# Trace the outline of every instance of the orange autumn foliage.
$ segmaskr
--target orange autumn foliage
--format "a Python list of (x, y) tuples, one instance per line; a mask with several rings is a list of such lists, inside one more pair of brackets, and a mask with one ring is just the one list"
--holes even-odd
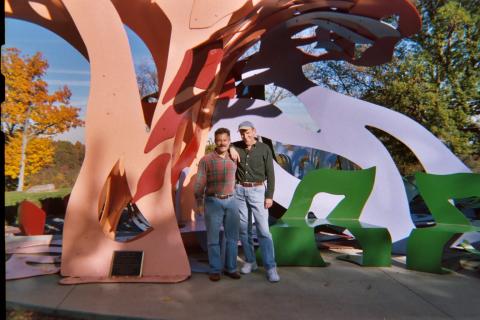
[[(21, 56), (21, 52), (15, 48), (9, 48), (2, 50), (1, 65), (1, 71), (5, 78), (5, 100), (2, 104), (2, 115), (1, 124), (5, 137), (5, 175), (14, 178), (31, 174), (52, 162), (54, 150), (52, 143), (52, 136), (65, 132), (72, 128), (83, 126), (84, 122), (79, 117), (80, 109), (70, 105), (70, 99), (71, 93), (67, 85), (50, 94), (47, 82), (43, 79), (49, 64), (38, 51), (34, 56)], [(24, 174), (20, 170), (22, 153), (26, 155)], [(26, 134), (26, 140), (22, 148), (22, 140)]]
[[(54, 147), (51, 139), (45, 138), (34, 138), (28, 142), (26, 153), (26, 159), (25, 176), (28, 176), (37, 172), (48, 165), (52, 163), (54, 154)], [(15, 135), (9, 139), (9, 140), (5, 147), (5, 175), (14, 179), (18, 178), (20, 169), (19, 166), (21, 155), (22, 137), (19, 135)]]

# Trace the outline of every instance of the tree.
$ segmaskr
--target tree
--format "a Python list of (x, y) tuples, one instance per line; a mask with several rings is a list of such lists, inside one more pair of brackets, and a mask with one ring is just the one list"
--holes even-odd
[(287, 90), (272, 84), (270, 85), (265, 86), (265, 95), (266, 101), (267, 101), (272, 104), (274, 104), (286, 98), (293, 96), (294, 95)]
[[(43, 80), (48, 64), (39, 52), (32, 56), (21, 56), (21, 52), (15, 48), (8, 48), (2, 52), (1, 70), (5, 78), (5, 100), (2, 106), (2, 130), (5, 134), (6, 152), (6, 175), (12, 178), (18, 177), (17, 191), (22, 191), (26, 175), (36, 172), (51, 161), (53, 150), (51, 146), (51, 137), (56, 134), (64, 132), (76, 127), (83, 125), (83, 121), (79, 118), (79, 109), (68, 105), (71, 93), (66, 85), (52, 94), (48, 93), (48, 84)], [(20, 152), (15, 157), (15, 150)]]
[[(27, 145), (26, 153), (25, 177), (40, 171), (44, 167), (50, 164), (53, 160), (54, 147), (50, 139), (42, 138), (32, 138)], [(20, 171), (19, 163), (21, 159), (22, 137), (20, 134), (9, 138), (9, 140), (5, 152), (5, 175), (14, 179), (18, 178)]]
[(158, 92), (158, 75), (155, 66), (151, 64), (143, 63), (138, 66), (136, 70), (137, 75), (136, 79), (141, 97), (144, 97), (151, 94)]
[(53, 160), (51, 164), (43, 168), (36, 173), (29, 176), (26, 180), (26, 185), (32, 185), (49, 183), (53, 183), (57, 187), (71, 187), (74, 185), (84, 159), (85, 151), (85, 146), (79, 142), (73, 144), (68, 141), (54, 141), (52, 145), (54, 149)]
[[(417, 2), (417, 7), (422, 17), (423, 25), (421, 33), (401, 43), (397, 48), (391, 63), (372, 68), (358, 68), (343, 62), (328, 62), (315, 65), (313, 80), (334, 90), (393, 109), (409, 116), (427, 128), (449, 147), (457, 155), (474, 169), (479, 166), (471, 162), (478, 161), (480, 150), (480, 40), (480, 10), (474, 1), (459, 0), (455, 1), (438, 1), (424, 0)], [(389, 149), (403, 174), (411, 174), (420, 168), (414, 155), (402, 144), (392, 137), (372, 129)]]

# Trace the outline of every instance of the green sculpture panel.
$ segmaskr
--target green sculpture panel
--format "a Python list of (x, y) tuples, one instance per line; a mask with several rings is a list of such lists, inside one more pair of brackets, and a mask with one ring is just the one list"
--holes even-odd
[(417, 173), (415, 176), (419, 191), (436, 222), (435, 226), (426, 228), (413, 229), (408, 240), (407, 251), (407, 268), (420, 271), (435, 273), (444, 273), (449, 271), (441, 267), (441, 262), (445, 245), (450, 239), (456, 235), (468, 232), (480, 231), (480, 227), (473, 226), (462, 212), (453, 205), (452, 200), (470, 197), (480, 196), (480, 174), (470, 173), (461, 173), (445, 175), (438, 175), (422, 173)]
[[(281, 221), (271, 228), (272, 235), (275, 244), (277, 264), (282, 265), (295, 265), (322, 266), (326, 265), (320, 255), (316, 246), (314, 233), (310, 226), (314, 225), (328, 224), (346, 228), (356, 237), (363, 249), (363, 256), (357, 257), (349, 256), (345, 259), (366, 266), (390, 266), (391, 248), (391, 239), (387, 229), (369, 224), (363, 223), (359, 221), (362, 210), (372, 190), (375, 178), (375, 167), (363, 170), (345, 171), (326, 169), (320, 169), (308, 173), (300, 183), (294, 193), (290, 206)], [(326, 219), (308, 219), (308, 225), (305, 217), (316, 194), (323, 192), (345, 196)]]

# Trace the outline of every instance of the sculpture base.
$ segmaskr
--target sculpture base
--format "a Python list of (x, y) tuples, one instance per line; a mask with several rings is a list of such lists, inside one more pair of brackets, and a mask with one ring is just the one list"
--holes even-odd
[(123, 282), (142, 283), (176, 283), (184, 281), (191, 277), (188, 275), (175, 275), (173, 276), (153, 276), (131, 277), (72, 277), (68, 277), (62, 278), (59, 282), (60, 284), (69, 285), (89, 283), (119, 283)]

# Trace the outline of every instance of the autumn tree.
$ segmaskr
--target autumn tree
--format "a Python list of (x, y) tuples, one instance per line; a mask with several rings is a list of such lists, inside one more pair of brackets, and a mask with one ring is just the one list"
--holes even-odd
[(37, 172), (43, 167), (52, 162), (54, 150), (52, 144), (51, 137), (55, 135), (83, 125), (83, 121), (79, 117), (79, 109), (69, 105), (71, 93), (66, 85), (50, 95), (47, 82), (43, 80), (48, 66), (47, 62), (39, 52), (32, 56), (24, 55), (17, 48), (8, 48), (2, 51), (1, 70), (5, 78), (5, 100), (2, 105), (2, 117), (1, 124), (5, 137), (5, 175), (13, 179), (18, 179), (17, 190), (22, 192), (26, 175)]

